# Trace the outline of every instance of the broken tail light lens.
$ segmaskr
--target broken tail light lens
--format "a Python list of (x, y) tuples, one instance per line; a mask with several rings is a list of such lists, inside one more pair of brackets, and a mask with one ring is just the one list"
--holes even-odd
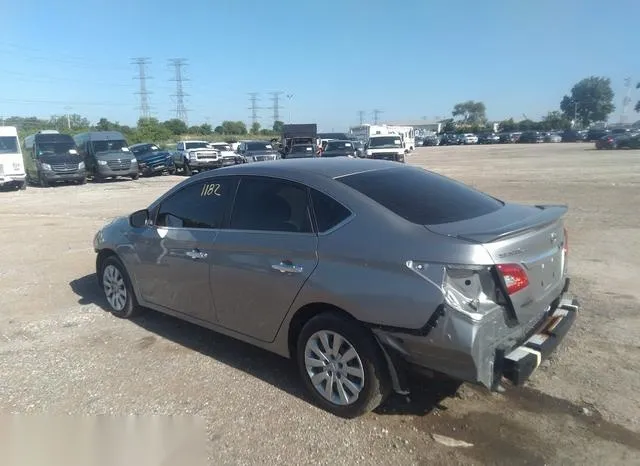
[(512, 295), (525, 288), (529, 285), (529, 280), (524, 268), (517, 264), (497, 264), (497, 268), (503, 278), (509, 295)]

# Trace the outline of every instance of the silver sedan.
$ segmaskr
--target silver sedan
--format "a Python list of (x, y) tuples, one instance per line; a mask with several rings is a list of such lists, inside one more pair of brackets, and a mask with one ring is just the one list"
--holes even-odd
[(567, 333), (578, 312), (578, 302), (568, 295), (567, 236), (563, 226), (564, 206), (528, 206), (503, 202), (453, 180), (422, 169), (391, 162), (344, 158), (316, 158), (240, 165), (200, 174), (182, 182), (144, 209), (106, 225), (94, 238), (98, 281), (114, 316), (131, 318), (144, 307), (175, 316), (296, 360), (304, 385), (317, 404), (336, 415), (353, 418), (377, 407), (392, 392), (407, 393), (406, 374), (411, 371), (438, 373), (493, 389), (524, 382)]

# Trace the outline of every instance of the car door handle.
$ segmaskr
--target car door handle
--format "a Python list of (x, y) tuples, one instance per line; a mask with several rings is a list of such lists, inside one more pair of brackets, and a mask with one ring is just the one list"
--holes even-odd
[(275, 264), (271, 265), (272, 269), (276, 270), (282, 273), (300, 273), (303, 271), (303, 267), (297, 266), (288, 261), (283, 261), (278, 264)]
[(202, 252), (196, 249), (192, 249), (194, 250), (188, 251), (184, 254), (194, 260), (203, 259), (204, 259), (209, 255), (205, 252)]

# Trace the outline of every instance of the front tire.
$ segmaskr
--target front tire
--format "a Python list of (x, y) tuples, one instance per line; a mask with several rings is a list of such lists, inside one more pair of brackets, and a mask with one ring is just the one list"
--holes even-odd
[(134, 180), (138, 180), (140, 175), (138, 174), (133, 174), (135, 175), (131, 175), (131, 179)]
[(390, 382), (384, 356), (373, 335), (357, 322), (332, 313), (325, 313), (312, 318), (302, 329), (297, 342), (297, 364), (306, 389), (316, 404), (335, 415), (346, 418), (353, 418), (371, 411), (380, 405), (390, 393)]
[(134, 294), (129, 277), (123, 264), (116, 256), (108, 256), (102, 263), (100, 269), (100, 282), (111, 313), (115, 316), (121, 318), (131, 318), (139, 314), (140, 308)]
[(23, 191), (27, 189), (27, 185), (28, 183), (26, 179), (20, 184), (19, 189)]
[(191, 176), (193, 172), (187, 161), (185, 161), (184, 164), (183, 168), (183, 172), (185, 176)]

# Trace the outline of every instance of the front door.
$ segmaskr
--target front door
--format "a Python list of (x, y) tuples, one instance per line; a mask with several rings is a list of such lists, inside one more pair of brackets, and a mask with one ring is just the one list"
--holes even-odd
[(216, 321), (210, 286), (210, 267), (213, 255), (213, 248), (227, 214), (234, 193), (235, 183), (232, 178), (226, 177), (219, 179), (209, 179), (189, 184), (184, 188), (172, 194), (159, 205), (154, 224), (134, 233), (138, 264), (133, 266), (135, 278), (142, 296), (147, 302), (209, 322)]
[(220, 231), (215, 241), (211, 273), (212, 290), (219, 324), (225, 327), (263, 341), (273, 341), (282, 321), (300, 290), (317, 265), (317, 237), (311, 228), (307, 187), (274, 178), (243, 177), (240, 181), (228, 229)]

